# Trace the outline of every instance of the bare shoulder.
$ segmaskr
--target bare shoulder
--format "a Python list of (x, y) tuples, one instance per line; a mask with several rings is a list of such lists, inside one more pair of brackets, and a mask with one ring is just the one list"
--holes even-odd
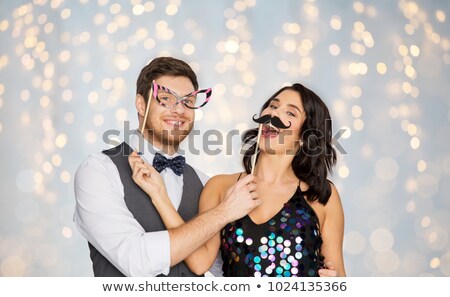
[(332, 214), (343, 216), (343, 211), (341, 199), (340, 195), (337, 188), (336, 187), (332, 182), (328, 181), (331, 187), (331, 194), (327, 203), (325, 206), (326, 213), (327, 215)]
[(227, 190), (236, 183), (241, 173), (239, 171), (238, 173), (230, 174), (223, 174), (217, 175), (209, 179), (208, 183), (205, 186), (205, 187), (204, 191), (208, 191), (206, 192), (213, 191), (219, 193), (221, 197), (220, 198), (224, 195)]
[(233, 174), (222, 174), (214, 176), (210, 178), (206, 186), (206, 187), (210, 187), (218, 189), (223, 188), (229, 189), (228, 188), (236, 183), (241, 173), (235, 173)]
[(200, 199), (200, 212), (203, 212), (214, 207), (221, 202), (225, 195), (226, 191), (233, 185), (235, 184), (238, 178), (240, 173), (234, 174), (223, 174), (217, 175), (209, 179), (202, 192)]

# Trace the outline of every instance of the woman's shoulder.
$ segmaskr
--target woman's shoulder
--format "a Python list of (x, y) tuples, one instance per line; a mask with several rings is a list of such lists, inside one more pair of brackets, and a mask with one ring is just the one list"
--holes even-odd
[(238, 173), (228, 174), (222, 174), (216, 175), (209, 179), (208, 183), (207, 184), (208, 187), (215, 187), (219, 188), (223, 187), (228, 188), (236, 183), (240, 177), (240, 176), (245, 174), (246, 173), (239, 172)]
[(240, 173), (236, 173), (232, 174), (222, 174), (211, 177), (205, 186), (201, 196), (210, 197), (207, 199), (211, 199), (211, 197), (217, 197), (218, 201), (222, 200), (227, 190), (235, 184), (239, 177)]

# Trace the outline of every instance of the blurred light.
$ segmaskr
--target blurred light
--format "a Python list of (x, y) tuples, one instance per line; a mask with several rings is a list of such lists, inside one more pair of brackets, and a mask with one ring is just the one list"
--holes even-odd
[(27, 90), (23, 90), (22, 92), (21, 90), (21, 94), (20, 96), (23, 102), (24, 101), (28, 101), (30, 97), (30, 92)]
[(412, 66), (408, 65), (405, 67), (405, 71), (404, 71), (406, 75), (410, 78), (414, 79), (416, 76), (416, 72), (414, 68)]
[(355, 12), (360, 14), (364, 12), (364, 4), (359, 1), (355, 1), (353, 4), (353, 8)]
[(55, 143), (57, 147), (62, 148), (67, 144), (67, 138), (66, 134), (62, 133), (58, 135), (55, 140)]
[(42, 96), (40, 99), (40, 106), (44, 108), (48, 107), (50, 103), (50, 100), (48, 96)]
[(357, 118), (361, 117), (362, 113), (362, 108), (360, 106), (356, 105), (354, 105), (351, 110), (352, 115)]
[(342, 126), (341, 129), (342, 130), (344, 131), (341, 136), (344, 139), (348, 139), (351, 135), (351, 129), (347, 126)]
[(353, 126), (356, 131), (360, 131), (364, 129), (364, 121), (360, 119), (355, 119), (353, 122)]
[(445, 23), (446, 17), (445, 12), (441, 10), (437, 10), (435, 14), (436, 18), (438, 21), (443, 23), (444, 21)]
[(362, 91), (360, 87), (356, 86), (355, 86), (350, 89), (351, 96), (355, 98), (359, 98), (362, 94)]
[(367, 159), (368, 158), (372, 156), (373, 154), (373, 148), (372, 150), (371, 146), (367, 145), (363, 145), (361, 148), (361, 155), (365, 158)]
[(0, 268), (0, 269), (2, 276), (11, 277), (20, 277), (25, 275), (26, 269), (26, 264), (23, 260), (23, 259), (18, 256), (13, 256), (5, 258), (1, 263)]
[(71, 14), (71, 10), (67, 8), (66, 8), (62, 10), (60, 14), (61, 18), (64, 20), (69, 18)]
[(95, 115), (93, 119), (93, 123), (97, 126), (102, 126), (104, 122), (104, 118), (103, 115), (99, 114)]
[(413, 201), (409, 201), (406, 206), (406, 211), (409, 213), (411, 213), (415, 211), (416, 209), (416, 203)]
[(63, 227), (61, 232), (63, 236), (63, 237), (67, 238), (71, 238), (73, 234), (72, 229), (68, 227)]
[(43, 172), (47, 174), (49, 174), (53, 171), (53, 167), (51, 163), (49, 162), (44, 162), (43, 167)]
[(394, 238), (392, 234), (389, 230), (382, 228), (380, 228), (373, 231), (370, 236), (370, 241), (372, 248), (378, 252), (385, 252), (390, 251), (394, 243)]
[(26, 111), (25, 111), (21, 113), (21, 115), (20, 119), (23, 126), (26, 127), (29, 125), (31, 120), (30, 121), (30, 116), (28, 112)]
[(340, 178), (347, 178), (349, 175), (349, 168), (346, 166), (344, 165), (339, 167), (338, 172)]
[(420, 48), (418, 46), (414, 45), (413, 44), (410, 48), (411, 55), (415, 57), (418, 57), (420, 53)]
[(351, 231), (347, 233), (346, 233), (344, 237), (344, 243), (343, 248), (345, 252), (352, 255), (356, 255), (361, 254), (364, 250), (366, 246), (366, 241), (364, 237), (361, 233), (355, 231)]
[(445, 276), (450, 276), (450, 253), (445, 253), (440, 259), (440, 269), (441, 273)]
[(171, 16), (175, 15), (178, 11), (178, 7), (177, 6), (173, 4), (169, 4), (166, 8), (166, 14), (170, 16)]
[(94, 104), (98, 102), (99, 97), (98, 93), (93, 91), (88, 94), (88, 100), (90, 104)]
[(127, 110), (123, 109), (124, 108), (120, 108), (116, 110), (115, 116), (118, 121), (122, 122), (127, 120), (128, 116), (128, 114)]
[(85, 138), (87, 143), (95, 143), (95, 142), (97, 139), (97, 134), (93, 131), (88, 131)]
[(71, 179), (71, 175), (68, 171), (64, 170), (60, 175), (60, 177), (61, 181), (65, 183), (69, 183)]
[(383, 157), (378, 160), (375, 164), (375, 172), (377, 177), (384, 181), (391, 180), (396, 178), (399, 171), (399, 167), (397, 162), (396, 160), (391, 158)]
[(225, 42), (225, 50), (230, 53), (236, 53), (239, 49), (239, 45), (236, 41), (232, 40), (229, 40)]
[(277, 63), (277, 69), (281, 72), (287, 72), (289, 69), (289, 65), (286, 61), (282, 60)]
[(133, 14), (138, 16), (144, 13), (145, 12), (145, 8), (144, 6), (140, 4), (135, 4), (137, 5), (134, 5), (132, 10)]
[(6, 20), (2, 20), (0, 23), (0, 31), (2, 31), (2, 32), (7, 30), (9, 26), (9, 22)]
[(400, 264), (400, 260), (397, 254), (393, 251), (390, 250), (385, 252), (379, 253), (376, 254), (375, 261), (376, 264), (378, 269), (383, 272), (389, 274), (395, 272), (398, 268)]
[(415, 150), (419, 148), (420, 146), (420, 141), (418, 137), (412, 137), (410, 141), (410, 144), (411, 148)]
[(339, 45), (335, 44), (331, 44), (329, 47), (329, 51), (331, 55), (336, 56), (338, 56), (340, 53), (340, 49)]
[(121, 10), (121, 5), (117, 3), (115, 3), (111, 5), (110, 10), (111, 14), (118, 14)]
[(73, 95), (71, 90), (64, 90), (62, 96), (62, 97), (65, 102), (69, 102), (72, 98)]
[(383, 74), (385, 74), (387, 72), (387, 68), (385, 64), (383, 63), (377, 63), (377, 69), (378, 73)]
[(54, 166), (58, 167), (62, 164), (62, 160), (60, 155), (58, 154), (56, 154), (52, 156), (52, 160), (51, 160)]
[(148, 1), (144, 4), (145, 12), (150, 12), (154, 10), (155, 6), (155, 4), (153, 2), (149, 1)]
[(440, 264), (440, 259), (436, 257), (435, 257), (431, 259), (429, 264), (430, 268), (435, 269), (439, 268)]
[(336, 30), (340, 30), (342, 26), (341, 18), (338, 16), (333, 16), (330, 21), (330, 25), (332, 29)]
[(71, 112), (67, 112), (64, 116), (64, 121), (68, 124), (72, 124), (74, 121), (74, 114)]

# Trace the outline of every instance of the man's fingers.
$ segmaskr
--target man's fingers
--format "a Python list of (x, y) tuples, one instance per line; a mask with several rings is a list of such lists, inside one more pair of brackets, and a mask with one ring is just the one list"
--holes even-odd
[(336, 270), (324, 269), (319, 269), (319, 276), (322, 277), (337, 277), (337, 272)]
[(238, 187), (239, 188), (244, 186), (254, 181), (255, 180), (255, 176), (251, 174), (248, 175), (244, 177), (244, 178), (240, 180), (236, 183), (236, 187)]
[(331, 261), (329, 261), (325, 263), (325, 268), (332, 270), (336, 270), (335, 264)]
[(246, 184), (246, 189), (250, 192), (254, 192), (256, 190), (257, 186), (255, 183), (251, 183), (247, 185)]
[(255, 208), (260, 205), (262, 204), (262, 200), (260, 199), (253, 199), (254, 207)]

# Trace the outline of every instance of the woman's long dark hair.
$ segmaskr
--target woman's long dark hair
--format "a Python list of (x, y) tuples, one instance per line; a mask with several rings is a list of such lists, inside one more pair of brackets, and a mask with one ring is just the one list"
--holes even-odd
[[(291, 86), (283, 87), (267, 100), (262, 107), (260, 113), (269, 106), (270, 102), (285, 90), (292, 90), (296, 92), (300, 95), (304, 109), (306, 118), (303, 124), (300, 132), (301, 146), (299, 151), (295, 156), (292, 162), (292, 166), (295, 174), (299, 180), (304, 181), (309, 187), (305, 194), (309, 202), (317, 201), (325, 206), (331, 194), (331, 186), (327, 179), (327, 175), (332, 169), (336, 162), (336, 152), (332, 145), (332, 121), (327, 107), (318, 95), (301, 84), (297, 83)], [(251, 157), (255, 153), (256, 145), (255, 140), (257, 136), (258, 129), (251, 129), (243, 133), (242, 140), (248, 147), (244, 153), (243, 163), (247, 173), (251, 173)]]

